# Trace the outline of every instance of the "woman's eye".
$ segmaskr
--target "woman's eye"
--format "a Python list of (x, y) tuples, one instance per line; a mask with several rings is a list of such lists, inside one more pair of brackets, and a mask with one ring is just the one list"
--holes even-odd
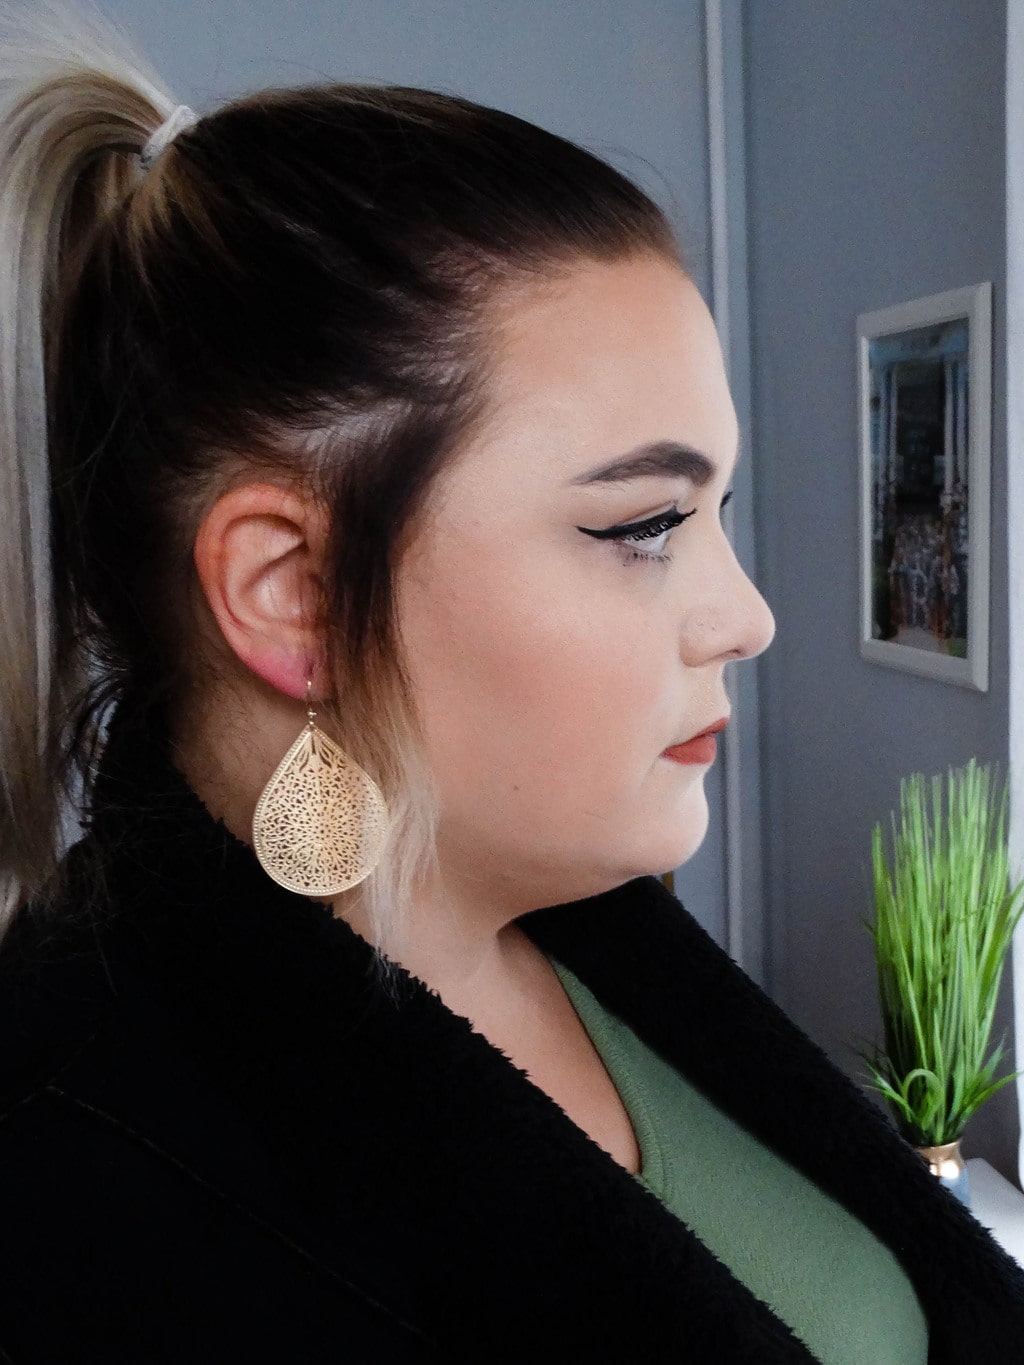
[[(625, 548), (627, 552), (627, 562), (636, 560), (653, 561), (667, 561), (672, 557), (661, 552), (672, 530), (695, 513), (696, 509), (682, 514), (674, 506), (670, 511), (644, 521), (609, 528), (605, 530), (591, 530), (583, 527), (577, 528), (596, 539), (607, 539)], [(633, 548), (642, 544), (644, 549)]]
[[(683, 514), (676, 511), (658, 518), (656, 521), (643, 524), (631, 532), (617, 537), (616, 541), (627, 548), (629, 560), (647, 560), (667, 562), (672, 556), (663, 553), (672, 530), (694, 512)], [(643, 549), (632, 548), (642, 543)]]

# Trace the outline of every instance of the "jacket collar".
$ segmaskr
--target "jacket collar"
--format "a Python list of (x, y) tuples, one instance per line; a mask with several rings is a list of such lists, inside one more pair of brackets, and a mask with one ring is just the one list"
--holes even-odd
[[(807, 1349), (659, 1201), (583, 1132), (525, 1073), (416, 977), (397, 967), (394, 998), (378, 985), (370, 946), (325, 907), (282, 889), (265, 876), (250, 848), (213, 819), (170, 762), (160, 725), (123, 705), (112, 726), (75, 875), (92, 881), (99, 866), (109, 909), (95, 920), (105, 976), (122, 1005), (108, 1026), (127, 1076), (135, 1065), (140, 1086), (109, 1097), (123, 1114), (258, 1217), (269, 1221), (322, 1267), (450, 1354), (497, 1361), (553, 1357), (561, 1348), (592, 1359), (676, 1360), (682, 1348), (716, 1361), (809, 1362)], [(997, 1248), (895, 1133), (884, 1116), (711, 940), (658, 879), (650, 875), (586, 900), (536, 910), (519, 921), (536, 945), (562, 960), (601, 1001), (726, 1111), (865, 1222), (901, 1260), (935, 1329), (968, 1280), (1008, 1279)], [(219, 1133), (237, 1131), (237, 1143), (211, 1148), (191, 1107), (153, 1090), (152, 1038), (172, 1039), (168, 1055), (186, 1058), (192, 1085), (222, 1109)], [(1024, 1325), (1024, 1294), (1018, 1281), (1008, 1293)]]

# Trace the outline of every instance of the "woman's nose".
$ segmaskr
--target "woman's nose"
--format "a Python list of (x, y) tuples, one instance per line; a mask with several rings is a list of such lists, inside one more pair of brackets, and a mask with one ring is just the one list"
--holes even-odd
[(755, 657), (767, 649), (774, 637), (776, 625), (774, 616), (762, 595), (739, 563), (730, 544), (725, 541), (722, 562), (710, 576), (709, 589), (702, 602), (694, 603), (686, 624), (684, 646), (684, 661), (695, 666), (717, 660), (725, 661)]

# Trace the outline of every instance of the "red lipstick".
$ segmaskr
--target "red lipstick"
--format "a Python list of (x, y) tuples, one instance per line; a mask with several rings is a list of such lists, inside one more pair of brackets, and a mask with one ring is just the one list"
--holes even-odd
[(664, 750), (663, 756), (677, 762), (688, 764), (712, 764), (717, 756), (717, 746), (715, 735), (724, 730), (728, 724), (729, 716), (719, 720), (687, 741)]

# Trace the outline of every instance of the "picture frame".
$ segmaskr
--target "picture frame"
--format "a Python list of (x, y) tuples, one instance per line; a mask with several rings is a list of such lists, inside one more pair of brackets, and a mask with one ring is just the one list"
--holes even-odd
[(984, 692), (988, 690), (991, 496), (992, 284), (986, 281), (858, 315), (857, 329), (860, 471), (860, 655), (877, 664)]

